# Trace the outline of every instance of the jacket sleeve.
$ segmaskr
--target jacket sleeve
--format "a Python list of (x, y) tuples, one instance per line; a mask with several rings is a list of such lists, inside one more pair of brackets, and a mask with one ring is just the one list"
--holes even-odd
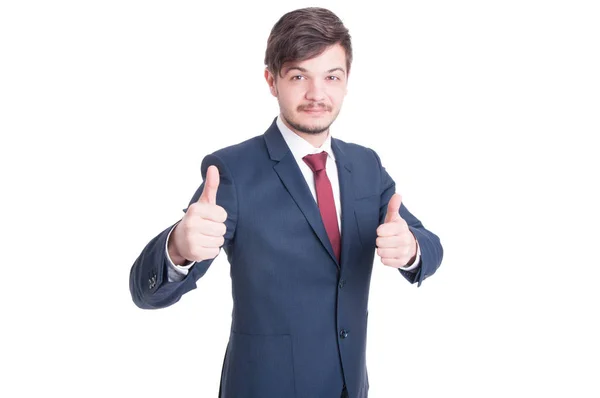
[[(131, 269), (129, 282), (130, 292), (134, 303), (139, 307), (145, 309), (155, 309), (169, 306), (177, 302), (187, 292), (196, 288), (196, 283), (206, 272), (214, 259), (205, 260), (194, 264), (190, 269), (187, 276), (179, 282), (168, 282), (167, 273), (168, 261), (165, 251), (167, 237), (174, 223), (155, 237), (148, 243), (134, 263)], [(201, 169), (202, 178), (205, 182), (207, 169), (211, 164), (218, 167), (220, 178), (216, 201), (218, 205), (224, 208), (227, 213), (225, 240), (223, 247), (228, 256), (232, 247), (236, 227), (238, 210), (237, 196), (232, 175), (223, 161), (216, 154), (206, 155), (202, 162)], [(196, 191), (189, 203), (190, 205), (198, 200), (204, 188), (204, 183), (202, 183)], [(187, 207), (182, 211), (187, 212)]]
[[(399, 269), (399, 271), (410, 283), (414, 283), (418, 282), (418, 287), (428, 277), (434, 274), (440, 265), (443, 257), (443, 249), (440, 240), (437, 235), (426, 229), (420, 221), (402, 204), (399, 211), (400, 216), (407, 222), (409, 228), (417, 240), (421, 251), (421, 264), (416, 271), (408, 271)], [(379, 218), (379, 225), (384, 222), (387, 212), (389, 201), (395, 192), (395, 183), (382, 165), (379, 156), (373, 151), (378, 163), (380, 171), (381, 196)]]

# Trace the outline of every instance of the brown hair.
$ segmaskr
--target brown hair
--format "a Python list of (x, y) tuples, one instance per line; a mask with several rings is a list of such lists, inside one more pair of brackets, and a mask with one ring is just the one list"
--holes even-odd
[(348, 74), (352, 60), (351, 38), (348, 30), (334, 13), (324, 8), (310, 7), (289, 12), (282, 16), (272, 29), (268, 39), (265, 57), (265, 65), (275, 77), (280, 76), (281, 69), (284, 63), (294, 61), (303, 61), (319, 55), (332, 45), (339, 44), (344, 48), (346, 55), (346, 65)]

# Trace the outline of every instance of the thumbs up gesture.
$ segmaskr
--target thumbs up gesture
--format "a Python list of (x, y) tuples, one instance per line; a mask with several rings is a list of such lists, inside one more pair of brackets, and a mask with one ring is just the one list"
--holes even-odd
[(399, 215), (402, 199), (401, 195), (396, 193), (391, 198), (389, 202), (386, 217), (383, 224), (377, 228), (377, 238), (376, 243), (377, 249), (377, 253), (381, 258), (382, 264), (396, 268), (401, 268), (413, 262), (417, 252), (417, 244), (414, 236), (409, 229), (407, 223)]
[(216, 198), (220, 180), (218, 168), (213, 165), (208, 168), (203, 191), (197, 202), (190, 205), (182, 219), (172, 233), (168, 245), (169, 255), (175, 264), (182, 265), (186, 260), (199, 262), (208, 259), (213, 259), (218, 255), (224, 243), (224, 236), (226, 232), (225, 222), (227, 218), (227, 214), (223, 207), (216, 205)]

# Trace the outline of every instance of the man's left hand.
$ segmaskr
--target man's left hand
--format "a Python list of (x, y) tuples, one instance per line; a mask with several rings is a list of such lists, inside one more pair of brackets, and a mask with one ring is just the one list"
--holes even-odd
[(385, 265), (397, 268), (401, 268), (410, 265), (414, 262), (417, 252), (417, 245), (415, 237), (409, 229), (405, 220), (401, 218), (399, 214), (402, 198), (400, 194), (395, 193), (391, 198), (389, 202), (386, 217), (383, 224), (377, 228), (377, 234), (378, 236), (376, 241), (377, 253), (381, 258), (381, 262)]

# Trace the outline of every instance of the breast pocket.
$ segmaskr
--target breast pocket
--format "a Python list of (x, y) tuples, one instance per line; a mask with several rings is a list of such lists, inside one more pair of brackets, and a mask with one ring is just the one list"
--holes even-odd
[(355, 216), (359, 233), (360, 241), (364, 248), (374, 248), (377, 236), (377, 229), (379, 225), (379, 214), (380, 196), (378, 194), (355, 200)]
[(295, 398), (292, 345), (290, 335), (252, 335), (233, 332), (231, 336), (227, 361), (224, 375), (222, 397), (227, 398), (285, 397)]

